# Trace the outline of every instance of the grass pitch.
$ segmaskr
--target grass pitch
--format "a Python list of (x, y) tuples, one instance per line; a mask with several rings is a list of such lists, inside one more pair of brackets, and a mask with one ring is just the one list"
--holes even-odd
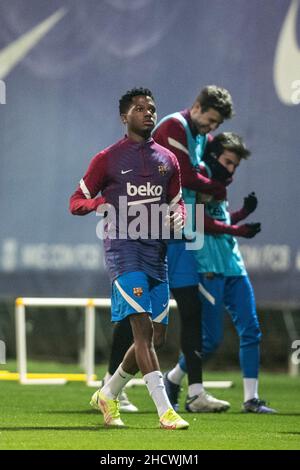
[[(300, 449), (300, 378), (292, 378), (282, 374), (261, 374), (261, 397), (268, 399), (272, 407), (277, 408), (280, 414), (271, 416), (263, 415), (244, 414), (240, 413), (242, 398), (242, 381), (239, 373), (205, 373), (205, 380), (233, 380), (235, 385), (231, 390), (211, 390), (216, 397), (231, 401), (231, 410), (224, 414), (192, 414), (181, 411), (182, 417), (190, 422), (190, 429), (186, 431), (168, 431), (159, 429), (156, 411), (145, 387), (130, 388), (128, 394), (130, 398), (140, 409), (139, 413), (121, 415), (128, 428), (109, 430), (104, 428), (102, 415), (89, 407), (89, 401), (94, 389), (89, 388), (83, 383), (69, 383), (64, 386), (22, 386), (15, 382), (0, 382), (0, 449), (48, 449), (145, 450), (193, 450), (216, 449)], [(58, 364), (29, 364), (30, 372), (77, 372), (76, 367)], [(15, 364), (11, 363), (5, 366), (5, 370), (15, 370)], [(181, 410), (183, 410), (185, 388), (181, 396)], [(104, 368), (96, 370), (101, 378)]]

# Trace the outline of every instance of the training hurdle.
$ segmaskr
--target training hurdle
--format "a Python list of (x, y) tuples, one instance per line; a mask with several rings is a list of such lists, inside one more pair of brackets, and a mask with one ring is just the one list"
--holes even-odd
[[(95, 380), (94, 367), (95, 369), (95, 320), (96, 308), (110, 308), (112, 301), (108, 298), (38, 298), (18, 297), (15, 302), (16, 341), (16, 345), (19, 383), (23, 385), (63, 385), (74, 376), (80, 374), (57, 374), (53, 377), (54, 374), (27, 374), (27, 367), (26, 327), (26, 307), (74, 307), (83, 308), (85, 316), (84, 337), (84, 359), (85, 381), (88, 387), (96, 387), (100, 385), (100, 382)], [(204, 382), (205, 388), (228, 388), (232, 386), (232, 382), (228, 381), (219, 381), (217, 382)], [(144, 384), (143, 379), (134, 379), (129, 382), (128, 386), (140, 385)], [(173, 309), (177, 307), (176, 301), (171, 298), (169, 306)], [(14, 374), (12, 380), (16, 380), (16, 374)]]
[(67, 378), (58, 377), (54, 378), (50, 377), (44, 378), (29, 378), (27, 372), (27, 359), (26, 336), (26, 321), (25, 317), (26, 311), (26, 307), (74, 307), (83, 308), (85, 313), (84, 342), (84, 349), (85, 353), (84, 362), (84, 368), (86, 376), (86, 382), (88, 386), (96, 386), (99, 384), (95, 380), (94, 370), (95, 358), (95, 308), (99, 307), (103, 308), (110, 307), (110, 299), (63, 298), (32, 298), (20, 297), (16, 299), (15, 308), (16, 334), (16, 343), (17, 359), (19, 378), (19, 382), (24, 385), (62, 385), (67, 382)]

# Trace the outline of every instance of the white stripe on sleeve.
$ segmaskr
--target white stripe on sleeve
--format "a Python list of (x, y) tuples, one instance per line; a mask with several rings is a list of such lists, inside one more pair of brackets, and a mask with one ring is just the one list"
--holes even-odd
[(188, 155), (189, 155), (189, 152), (187, 148), (182, 144), (176, 140), (170, 137), (168, 137), (168, 143), (172, 146), (182, 151)]
[(173, 198), (169, 204), (170, 206), (170, 208), (175, 205), (181, 200), (182, 196), (182, 191), (181, 188), (177, 195)]
[(80, 182), (80, 187), (83, 193), (87, 199), (91, 199), (91, 195), (83, 179), (81, 179)]

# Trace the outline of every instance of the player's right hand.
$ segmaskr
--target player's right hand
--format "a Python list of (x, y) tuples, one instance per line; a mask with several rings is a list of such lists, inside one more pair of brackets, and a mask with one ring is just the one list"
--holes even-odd
[(238, 231), (237, 235), (246, 238), (252, 238), (256, 236), (261, 230), (261, 223), (248, 223), (238, 227)]

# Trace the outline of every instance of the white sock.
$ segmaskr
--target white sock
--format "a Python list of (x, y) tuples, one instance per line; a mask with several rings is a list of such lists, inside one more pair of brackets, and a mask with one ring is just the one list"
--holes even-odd
[(244, 402), (245, 402), (254, 398), (258, 398), (258, 379), (254, 378), (245, 378), (243, 379), (244, 387)]
[(182, 380), (184, 377), (186, 373), (180, 366), (177, 362), (177, 364), (169, 373), (168, 371), (167, 377), (171, 382), (175, 384), (180, 385)]
[(163, 380), (162, 372), (158, 371), (153, 371), (153, 372), (146, 374), (143, 378), (145, 382), (148, 389), (149, 393), (155, 404), (159, 417), (161, 417), (169, 408), (173, 408), (167, 396)]
[(116, 371), (111, 377), (105, 384), (102, 390), (105, 396), (110, 399), (116, 399), (120, 392), (123, 388), (134, 376), (124, 371), (121, 364)]
[(112, 376), (111, 375), (109, 372), (106, 372), (106, 373), (103, 380), (104, 381), (104, 385), (109, 381)]
[(199, 395), (204, 389), (203, 384), (199, 383), (194, 383), (196, 384), (189, 385), (188, 388), (188, 396), (191, 397), (196, 396), (194, 395)]

